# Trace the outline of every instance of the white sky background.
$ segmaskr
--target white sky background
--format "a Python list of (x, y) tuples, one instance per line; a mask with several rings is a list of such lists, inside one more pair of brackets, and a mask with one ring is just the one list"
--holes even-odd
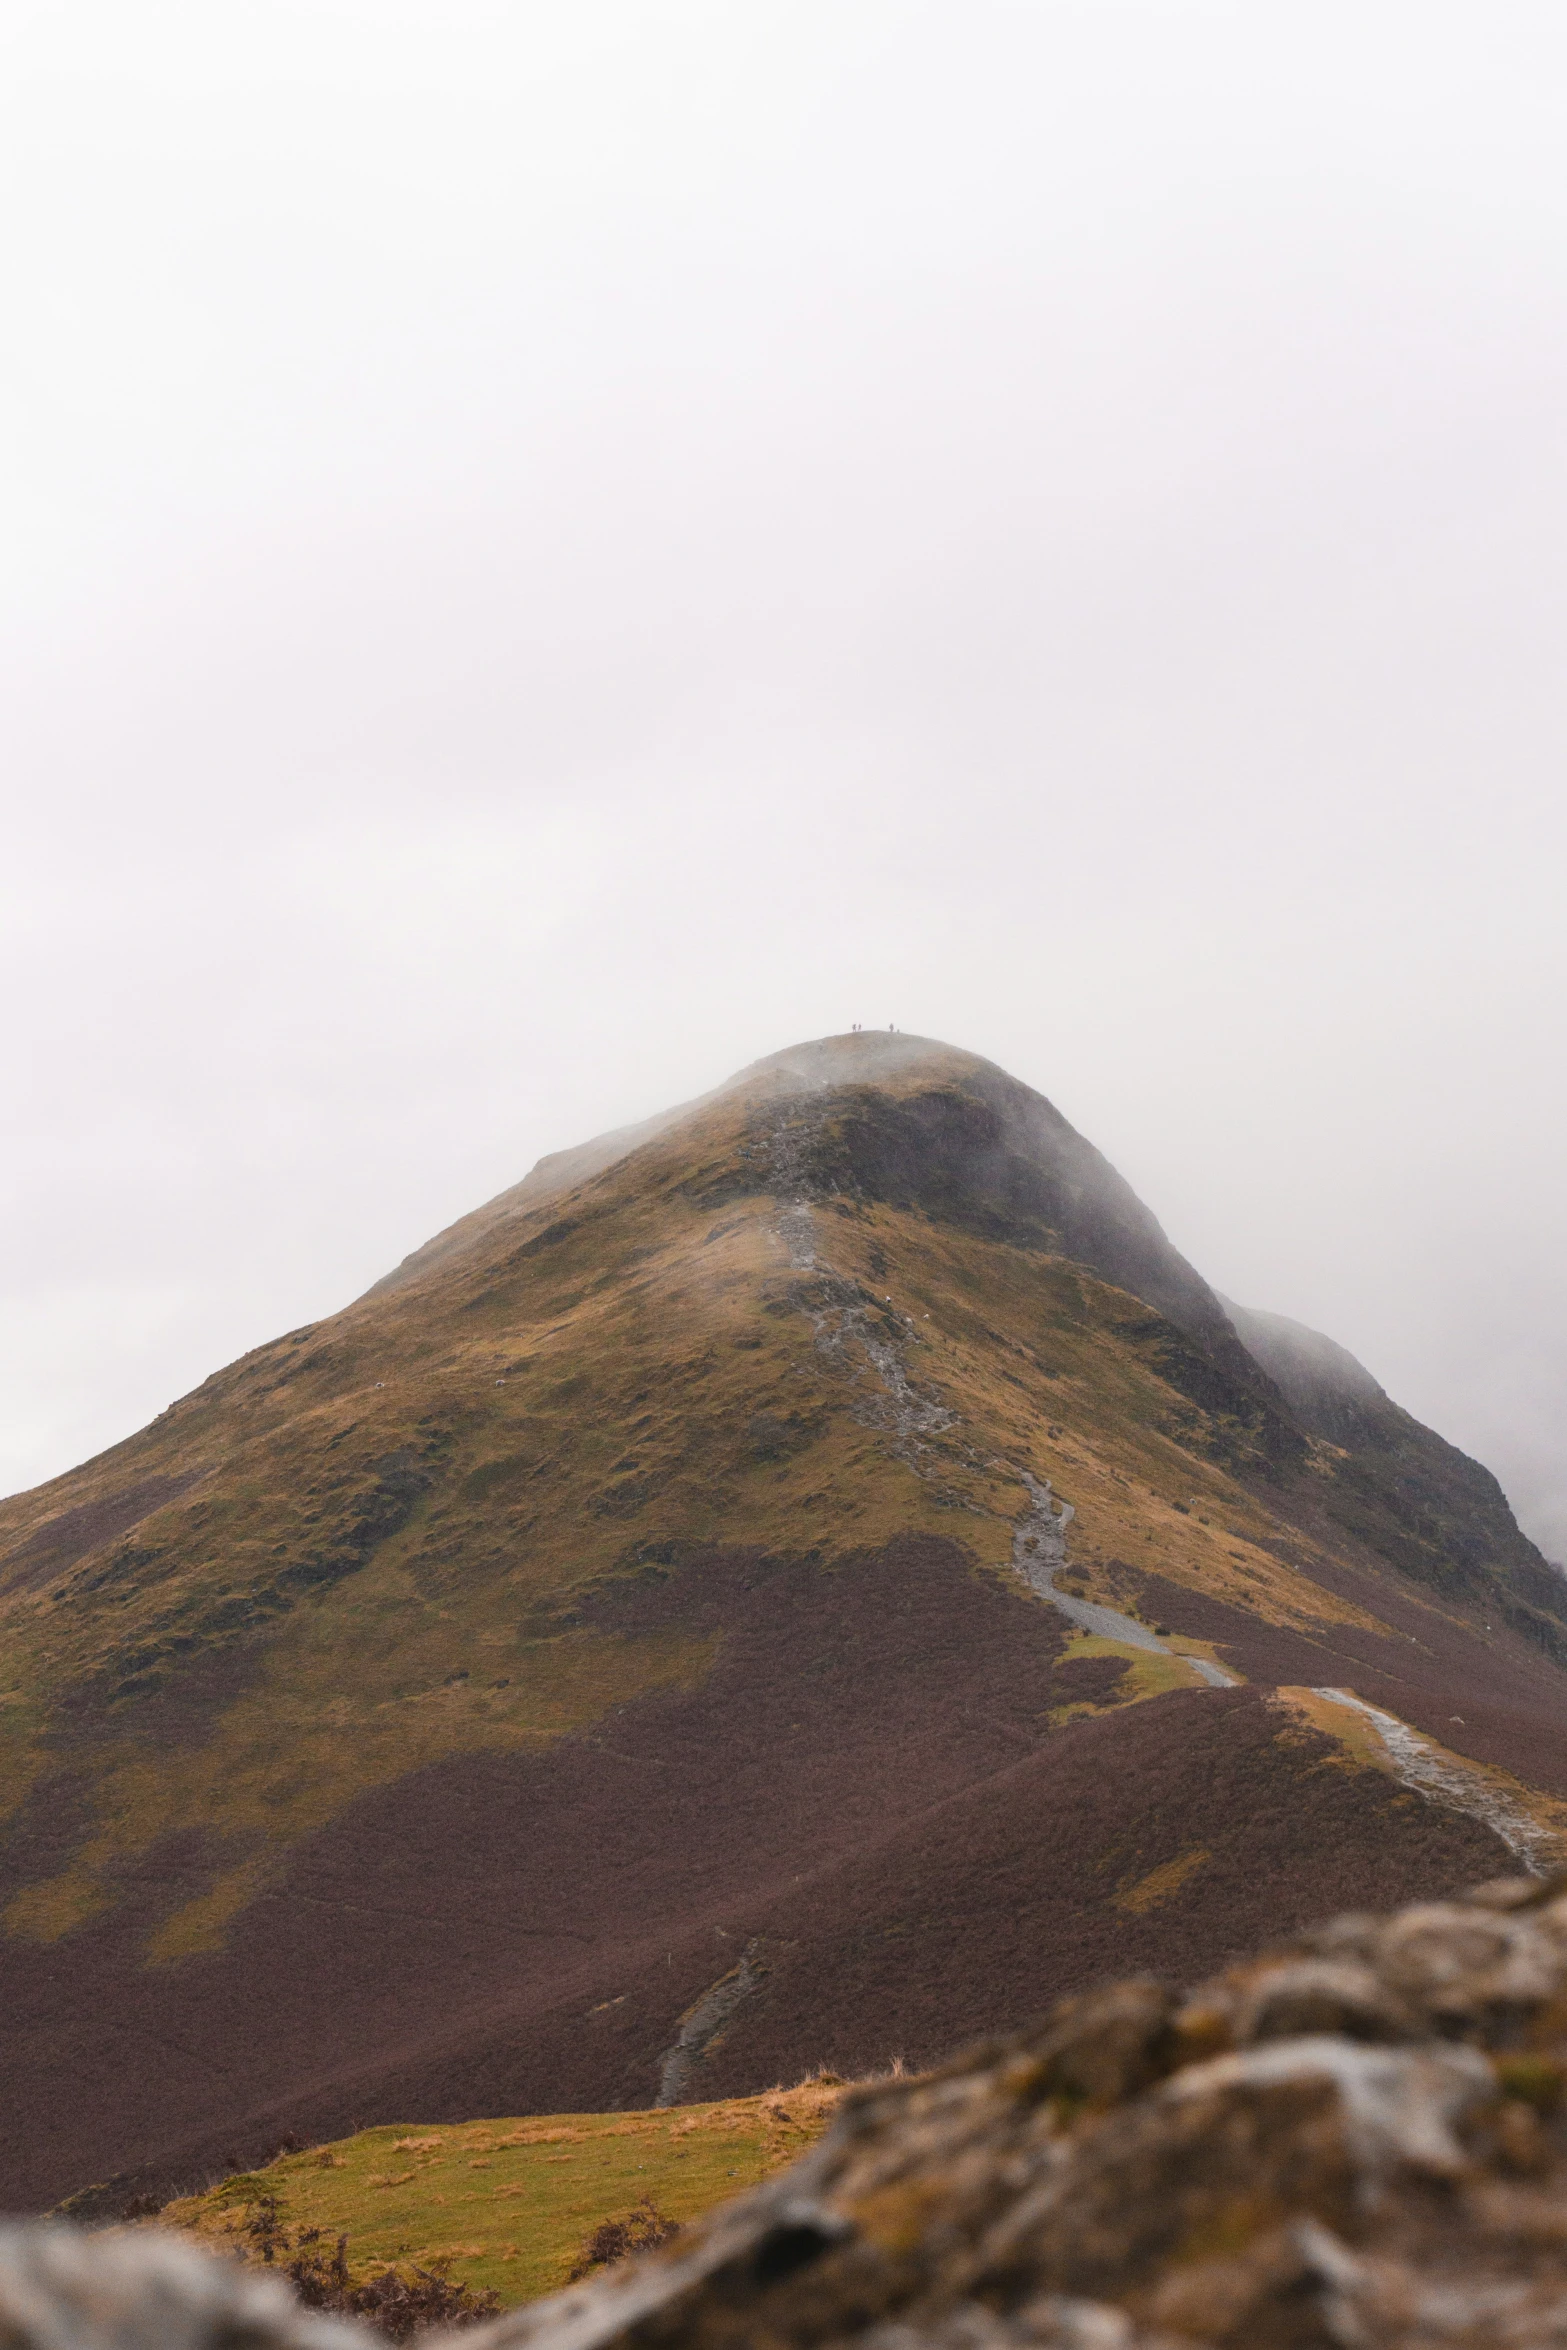
[(116, 1439), (243, 1348), (330, 1310), (542, 1153), (690, 1094), (797, 1037), (887, 1020), (985, 1051), (1046, 1092), (1122, 1169), (1216, 1286), (1329, 1330), (1423, 1417), (1497, 1468), (1531, 1532), (1567, 1558), (1563, 587), (1567, 566), (1567, 25), (1559, 6), (1156, 0), (739, 1), (0, 0), (0, 766), (1, 1486), (29, 1485)]

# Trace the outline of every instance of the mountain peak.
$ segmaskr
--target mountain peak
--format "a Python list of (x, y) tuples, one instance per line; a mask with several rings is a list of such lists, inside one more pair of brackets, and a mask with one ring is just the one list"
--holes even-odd
[(895, 1086), (917, 1072), (923, 1077), (944, 1073), (955, 1076), (987, 1071), (1001, 1074), (996, 1065), (968, 1051), (939, 1040), (891, 1030), (861, 1029), (797, 1043), (747, 1066), (717, 1089), (717, 1095), (768, 1087), (816, 1089), (840, 1085)]
[[(1424, 1895), (1505, 1865), (1508, 1839), (1553, 1837), (1567, 1634), (1559, 1583), (1520, 1535), (1494, 1482), (1308, 1336), (1226, 1308), (1116, 1171), (1048, 1100), (989, 1061), (929, 1038), (855, 1031), (786, 1047), (692, 1102), (548, 1158), (341, 1313), (252, 1351), (111, 1452), (0, 1508), (0, 1589), (12, 1690), (0, 1996), (16, 2025), (0, 2052), (0, 2090), (29, 2124), (0, 2149), (0, 2192), (16, 2210), (119, 2171), (151, 2181), (359, 2120), (648, 2104), (678, 2044), (693, 2096), (926, 2057), (1110, 1969), (1196, 1964), (1349, 1899)], [(90, 2064), (59, 2065), (86, 2018), (110, 2018)], [(728, 2018), (709, 2049), (683, 2037), (706, 2012)]]

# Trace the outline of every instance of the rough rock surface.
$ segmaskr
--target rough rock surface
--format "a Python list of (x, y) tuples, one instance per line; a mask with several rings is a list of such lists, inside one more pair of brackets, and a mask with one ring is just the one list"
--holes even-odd
[(471, 2350), (597, 2350), (601, 2347), (862, 2344), (864, 2350), (976, 2350), (1032, 2342), (1082, 2350), (1149, 2350), (1186, 2342), (1274, 2350), (1567, 2344), (1567, 1880), (1518, 1879), (1386, 1917), (1346, 1916), (1182, 1995), (1133, 1980), (1063, 2003), (1033, 2032), (972, 2051), (925, 2079), (876, 2085), (850, 2098), (828, 2138), (793, 2170), (652, 2258), (469, 2335)]
[(362, 2350), (372, 2336), (306, 2310), (279, 2278), (198, 2252), (175, 2237), (141, 2232), (93, 2233), (58, 2222), (0, 2226), (0, 2350)]
[[(848, 2097), (828, 2137), (790, 2171), (685, 2232), (672, 2247), (454, 2339), (470, 2350), (803, 2350), (854, 2343), (856, 2350), (1177, 2350), (1185, 2343), (1257, 2350), (1527, 2350), (1567, 2344), (1567, 1878), (1503, 1880), (1450, 1903), (1340, 1918), (1182, 1994), (1134, 1979), (1061, 2003), (1034, 2031), (982, 2046), (921, 2079), (883, 2081)], [(154, 2236), (90, 2235), (50, 2225), (0, 2232), (0, 2349), (343, 2350), (374, 2337), (309, 2316), (274, 2284)]]

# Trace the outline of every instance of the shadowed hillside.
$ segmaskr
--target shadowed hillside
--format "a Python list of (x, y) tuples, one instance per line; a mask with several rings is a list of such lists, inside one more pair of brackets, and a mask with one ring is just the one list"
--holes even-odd
[(1102, 1158), (1041, 1098), (976, 1058), (914, 1038), (851, 1035), (775, 1056), (689, 1108), (558, 1157), (423, 1249), (344, 1313), (254, 1351), (97, 1461), (0, 1507), (6, 1637), (5, 2196), (23, 2208), (100, 2179), (192, 2180), (224, 2156), (387, 2119), (627, 2107), (758, 2089), (823, 2061), (856, 2073), (1022, 2020), (1062, 1990), (1131, 1965), (1190, 1969), (1345, 1902), (1442, 1890), (1554, 1845), (1566, 1816), (1562, 1584), (1517, 1530), (1492, 1478), (1402, 1413), (1342, 1351), (1275, 1318), (1227, 1310)]

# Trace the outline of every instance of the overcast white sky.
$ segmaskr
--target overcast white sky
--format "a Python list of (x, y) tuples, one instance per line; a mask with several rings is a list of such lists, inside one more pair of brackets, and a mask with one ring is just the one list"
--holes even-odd
[(1043, 1091), (1108, 1152), (1214, 1283), (1331, 1331), (1418, 1413), (1496, 1467), (1530, 1531), (1567, 1558), (1563, 587), (1567, 574), (1567, 19), (1558, 5), (1221, 0), (621, 0), (0, 0), (0, 290), (3, 1227), (0, 1488), (32, 1484), (117, 1438), (246, 1346), (328, 1311), (547, 1150), (683, 1097), (797, 1037), (888, 1020), (987, 1052)]

